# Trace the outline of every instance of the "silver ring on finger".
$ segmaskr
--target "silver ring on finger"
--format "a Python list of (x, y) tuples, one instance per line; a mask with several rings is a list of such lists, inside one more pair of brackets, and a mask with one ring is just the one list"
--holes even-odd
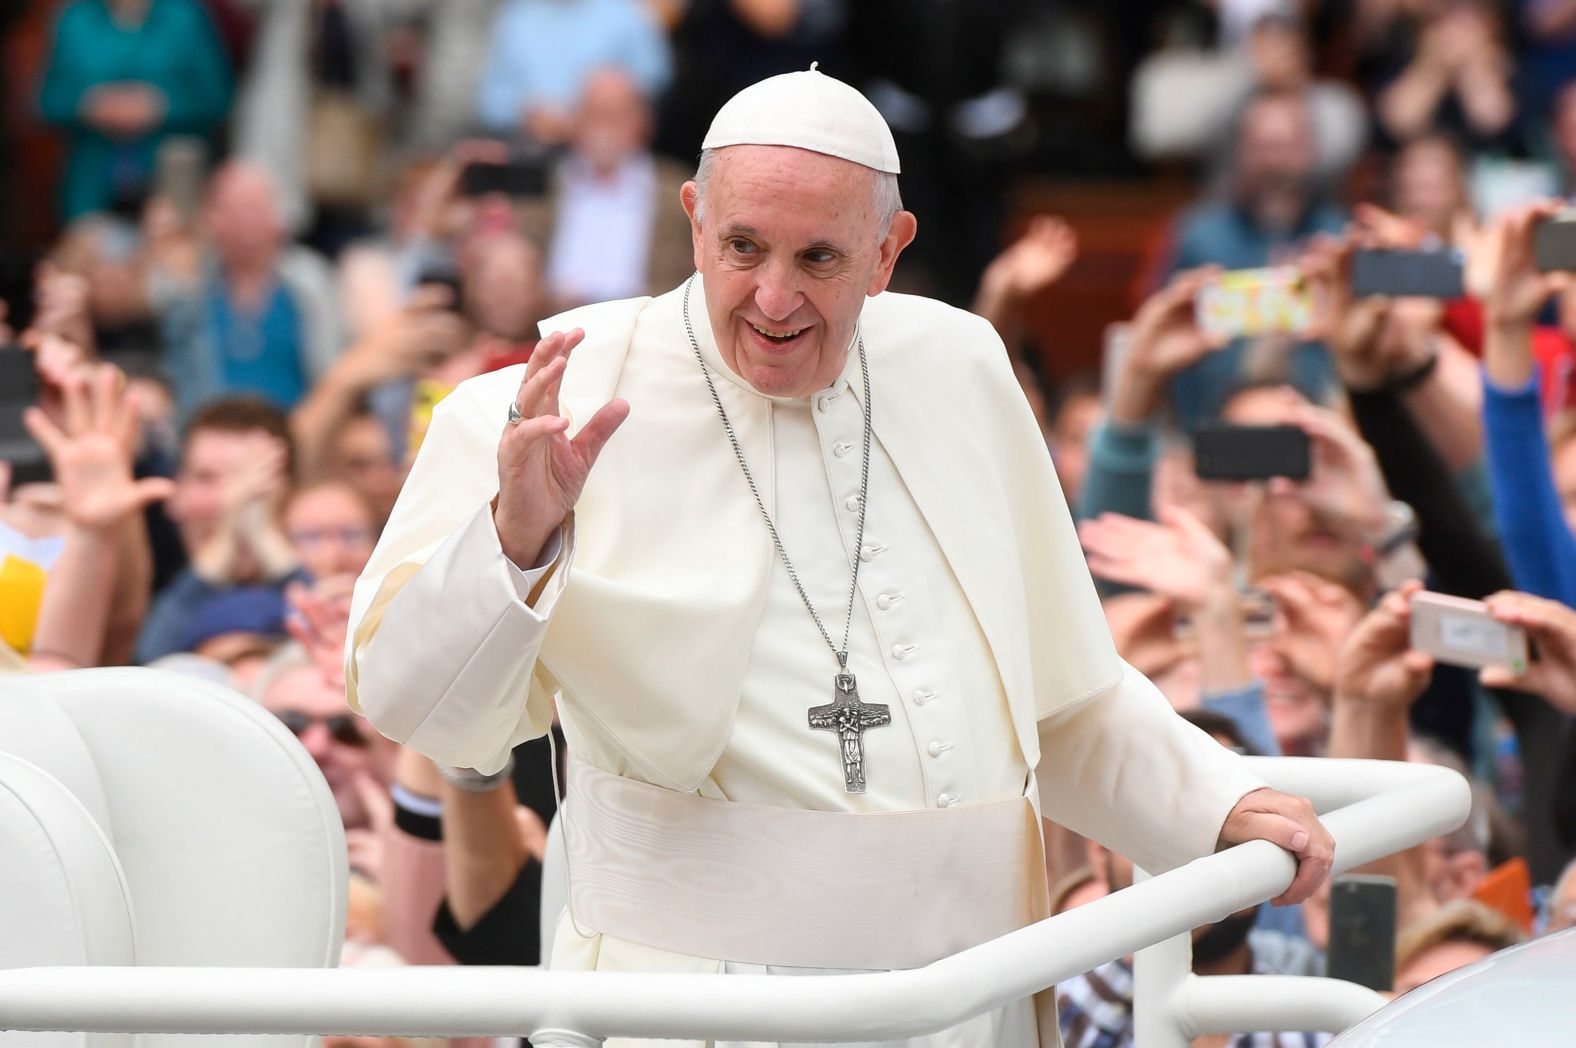
[(509, 405), (506, 424), (510, 426), (514, 426), (525, 420), (525, 417), (519, 408), (517, 402), (511, 401)]

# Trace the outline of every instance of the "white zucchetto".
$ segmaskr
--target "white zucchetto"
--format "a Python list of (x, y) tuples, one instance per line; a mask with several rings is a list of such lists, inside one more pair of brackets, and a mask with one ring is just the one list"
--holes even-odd
[(703, 149), (750, 144), (795, 147), (845, 159), (878, 171), (895, 174), (900, 172), (897, 150), (890, 128), (878, 111), (856, 88), (818, 71), (813, 63), (810, 70), (776, 75), (741, 90), (719, 109), (702, 144)]

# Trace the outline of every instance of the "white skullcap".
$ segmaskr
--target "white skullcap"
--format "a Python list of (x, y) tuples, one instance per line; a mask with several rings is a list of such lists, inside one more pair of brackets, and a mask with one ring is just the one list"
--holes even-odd
[(738, 92), (717, 113), (702, 144), (703, 150), (746, 144), (795, 147), (844, 159), (883, 172), (897, 174), (900, 170), (896, 146), (890, 129), (876, 108), (854, 87), (818, 71), (813, 63), (810, 70), (782, 74), (762, 80)]

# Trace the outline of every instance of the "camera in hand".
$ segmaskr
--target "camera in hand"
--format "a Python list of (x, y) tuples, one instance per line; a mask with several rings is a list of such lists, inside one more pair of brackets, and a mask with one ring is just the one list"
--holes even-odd
[(1533, 230), (1533, 247), (1535, 266), (1542, 272), (1576, 271), (1576, 207), (1537, 223)]
[(459, 189), (462, 196), (473, 197), (500, 194), (513, 198), (535, 198), (545, 196), (548, 191), (548, 168), (540, 159), (513, 159), (505, 163), (474, 162), (467, 164), (461, 173)]
[(1309, 435), (1300, 427), (1288, 425), (1250, 426), (1225, 423), (1208, 423), (1194, 431), (1193, 440), (1195, 474), (1201, 479), (1225, 481), (1259, 481), (1281, 476), (1298, 481), (1307, 479), (1311, 471), (1311, 448)]
[(24, 410), (39, 403), (39, 384), (33, 355), (16, 344), (0, 347), (0, 459), (12, 465), (12, 486), (49, 481), (53, 476), (48, 456), (27, 430), (22, 419)]
[(1396, 885), (1394, 878), (1386, 876), (1347, 874), (1331, 881), (1327, 973), (1330, 978), (1353, 982), (1380, 992), (1391, 990), (1394, 980), (1395, 940), (1397, 916)]
[(450, 293), (450, 304), (448, 308), (456, 312), (463, 312), (462, 283), (458, 268), (453, 260), (446, 258), (430, 258), (422, 264), (415, 281), (416, 287), (431, 286), (445, 287)]
[(1429, 250), (1358, 250), (1352, 255), (1351, 274), (1352, 291), (1359, 296), (1423, 297), (1450, 300), (1464, 295), (1463, 258), (1460, 252), (1454, 249)]
[(1423, 590), (1410, 598), (1410, 644), (1412, 648), (1430, 655), (1439, 663), (1472, 668), (1503, 666), (1518, 674), (1525, 672), (1531, 650), (1528, 635), (1523, 628), (1499, 622), (1484, 602)]

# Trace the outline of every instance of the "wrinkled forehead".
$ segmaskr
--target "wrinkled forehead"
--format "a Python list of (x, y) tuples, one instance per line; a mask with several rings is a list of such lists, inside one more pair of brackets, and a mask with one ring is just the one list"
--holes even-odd
[(759, 230), (774, 229), (809, 232), (812, 239), (832, 233), (858, 233), (873, 222), (877, 172), (848, 160), (790, 146), (740, 145), (717, 149), (706, 191), (706, 219), (715, 227), (734, 226)]

